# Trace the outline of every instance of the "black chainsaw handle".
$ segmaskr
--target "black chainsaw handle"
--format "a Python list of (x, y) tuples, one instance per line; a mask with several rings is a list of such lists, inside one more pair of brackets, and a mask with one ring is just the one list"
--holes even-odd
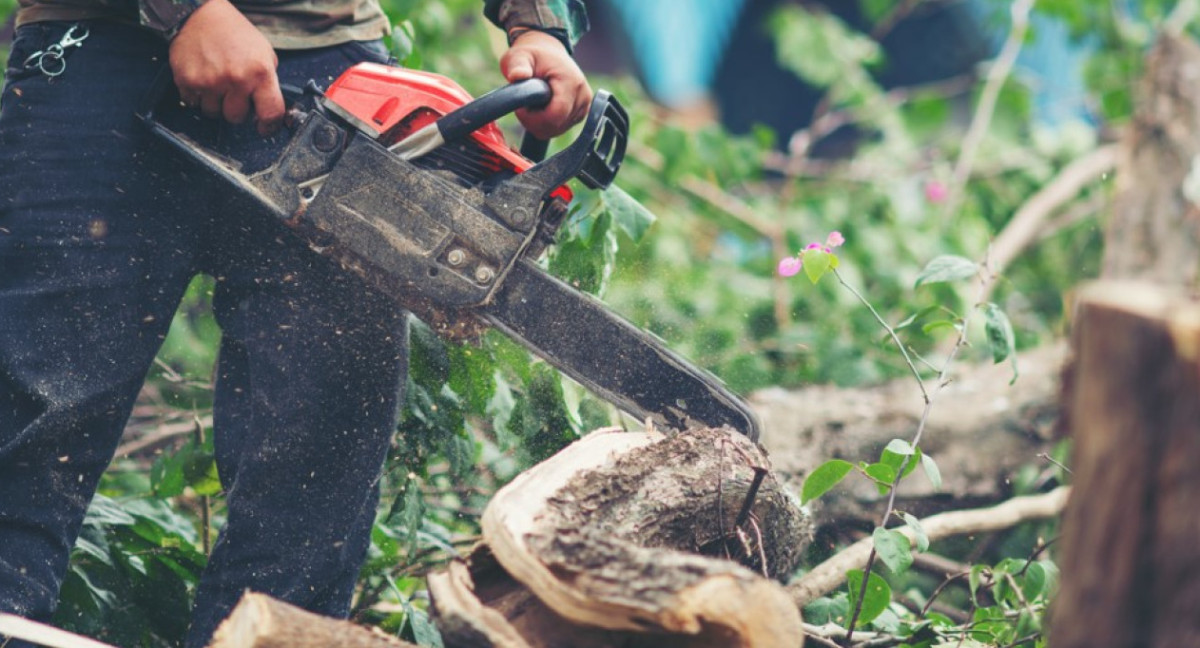
[[(540, 108), (546, 106), (552, 98), (552, 92), (548, 83), (538, 78), (531, 78), (512, 83), (489, 92), (440, 118), (437, 123), (444, 140), (449, 141), (465, 136), (508, 114), (524, 108)], [(523, 156), (538, 163), (546, 157), (549, 141), (537, 138), (526, 131), (519, 150)]]
[(552, 96), (551, 88), (547, 82), (539, 78), (531, 78), (511, 83), (493, 90), (469, 102), (447, 114), (437, 120), (438, 129), (447, 142), (466, 136), (508, 114), (523, 108), (539, 108), (548, 104)]
[[(602, 90), (595, 94), (580, 135), (574, 143), (543, 164), (549, 143), (526, 133), (519, 150), (523, 156), (539, 164), (533, 168), (541, 172), (529, 177), (541, 176), (554, 180), (547, 191), (577, 176), (590, 188), (605, 188), (613, 181), (623, 159), (628, 129), (628, 117), (621, 105), (610, 93)], [(518, 109), (544, 107), (553, 96), (549, 84), (539, 78), (529, 78), (491, 91), (440, 118), (436, 123), (444, 141), (448, 142), (463, 137)]]

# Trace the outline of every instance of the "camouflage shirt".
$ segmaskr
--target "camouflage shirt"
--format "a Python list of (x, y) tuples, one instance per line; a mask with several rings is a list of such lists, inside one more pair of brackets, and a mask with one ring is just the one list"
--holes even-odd
[[(274, 47), (281, 49), (302, 49), (327, 46), (352, 41), (376, 40), (389, 34), (390, 24), (377, 0), (231, 0), (234, 5), (267, 36)], [(191, 13), (206, 0), (18, 0), (17, 25), (50, 20), (69, 21), (92, 19), (109, 19), (138, 23), (171, 39)], [(587, 29), (587, 19), (581, 0), (484, 0), (484, 15), (511, 34), (523, 28), (532, 28), (548, 32), (563, 41), (569, 49)]]

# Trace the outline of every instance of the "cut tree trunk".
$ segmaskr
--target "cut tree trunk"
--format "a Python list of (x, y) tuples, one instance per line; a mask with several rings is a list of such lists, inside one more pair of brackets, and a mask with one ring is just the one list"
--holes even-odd
[(327, 648), (333, 646), (344, 648), (419, 648), (412, 644), (348, 622), (318, 615), (258, 593), (246, 592), (227, 619), (218, 628), (208, 648)]
[(771, 473), (766, 457), (755, 444), (730, 429), (709, 429), (671, 435), (599, 430), (524, 473), (495, 495), (482, 517), (485, 546), (468, 561), (429, 578), (436, 618), (448, 645), (540, 647), (561, 646), (797, 647), (804, 642), (799, 613), (776, 578), (785, 578), (795, 569), (811, 533), (811, 523)]
[(1146, 58), (1146, 72), (1136, 96), (1139, 100), (1133, 120), (1123, 136), (1117, 176), (1119, 189), (1107, 233), (1103, 277), (1108, 278), (1131, 279), (1195, 288), (1200, 277), (1200, 166), (1196, 162), (1200, 149), (1200, 47), (1188, 37), (1168, 33), (1161, 36)]
[(1050, 645), (1060, 648), (1111, 646), (1179, 647), (1200, 645), (1200, 526), (1200, 469), (1200, 303), (1161, 287), (1144, 284), (1106, 282), (1093, 285), (1081, 292), (1075, 335), (1076, 361), (1068, 375), (1064, 401), (1073, 442), (1074, 489), (1066, 509), (1061, 546), (1062, 585), (1053, 610)]

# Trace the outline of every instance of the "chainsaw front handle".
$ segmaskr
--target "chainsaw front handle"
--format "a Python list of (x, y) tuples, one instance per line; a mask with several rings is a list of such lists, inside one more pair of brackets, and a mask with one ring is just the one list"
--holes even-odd
[(551, 88), (547, 82), (539, 78), (531, 78), (512, 83), (488, 92), (437, 120), (438, 128), (447, 142), (466, 136), (508, 114), (524, 108), (541, 108), (548, 104), (552, 96)]

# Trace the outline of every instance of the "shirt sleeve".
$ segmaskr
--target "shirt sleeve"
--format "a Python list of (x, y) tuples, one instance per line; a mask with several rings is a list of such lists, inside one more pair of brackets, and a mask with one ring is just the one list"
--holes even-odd
[(169, 41), (175, 36), (191, 14), (207, 0), (138, 0), (139, 18), (140, 24), (162, 35)]
[(531, 29), (545, 32), (554, 36), (563, 42), (568, 51), (573, 51), (573, 47), (587, 30), (589, 26), (586, 12), (582, 0), (485, 0), (484, 15), (492, 22), (506, 31), (510, 36), (510, 42), (515, 32)]

